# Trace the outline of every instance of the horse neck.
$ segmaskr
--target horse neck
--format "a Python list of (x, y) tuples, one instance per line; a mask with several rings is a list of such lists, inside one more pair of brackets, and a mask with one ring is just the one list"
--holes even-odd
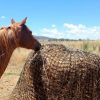
[(12, 54), (14, 50), (10, 50), (10, 53), (8, 50), (9, 54), (6, 52), (2, 52), (4, 53), (0, 54), (0, 77), (1, 77), (5, 70), (8, 64)]

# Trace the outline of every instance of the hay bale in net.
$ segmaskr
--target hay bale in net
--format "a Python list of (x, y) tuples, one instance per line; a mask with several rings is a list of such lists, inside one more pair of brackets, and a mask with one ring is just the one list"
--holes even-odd
[(100, 100), (100, 57), (94, 54), (88, 53), (90, 52), (86, 52), (79, 50), (77, 50), (66, 48), (62, 45), (48, 44), (49, 45), (44, 45), (41, 49), (41, 50), (36, 53), (32, 52), (29, 57), (20, 76), (19, 80), (17, 84), (10, 97), (10, 100)]

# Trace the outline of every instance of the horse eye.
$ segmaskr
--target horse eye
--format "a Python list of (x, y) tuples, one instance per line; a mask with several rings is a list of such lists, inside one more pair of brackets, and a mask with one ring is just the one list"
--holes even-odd
[(10, 25), (8, 28), (7, 26), (7, 29), (11, 29)]
[(21, 29), (25, 29), (26, 28), (25, 25), (20, 25)]

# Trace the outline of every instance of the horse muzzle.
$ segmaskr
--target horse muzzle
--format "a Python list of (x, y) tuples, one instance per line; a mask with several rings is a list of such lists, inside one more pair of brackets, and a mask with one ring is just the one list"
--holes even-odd
[(35, 51), (39, 51), (41, 47), (41, 45), (37, 40), (37, 42), (34, 48), (33, 48)]

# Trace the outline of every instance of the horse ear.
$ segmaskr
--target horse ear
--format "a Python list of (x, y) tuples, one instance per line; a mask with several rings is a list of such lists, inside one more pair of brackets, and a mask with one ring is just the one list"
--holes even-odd
[(22, 20), (21, 25), (24, 25), (26, 23), (27, 17)]
[(11, 19), (11, 23), (14, 24), (15, 22), (15, 20), (13, 19)]

